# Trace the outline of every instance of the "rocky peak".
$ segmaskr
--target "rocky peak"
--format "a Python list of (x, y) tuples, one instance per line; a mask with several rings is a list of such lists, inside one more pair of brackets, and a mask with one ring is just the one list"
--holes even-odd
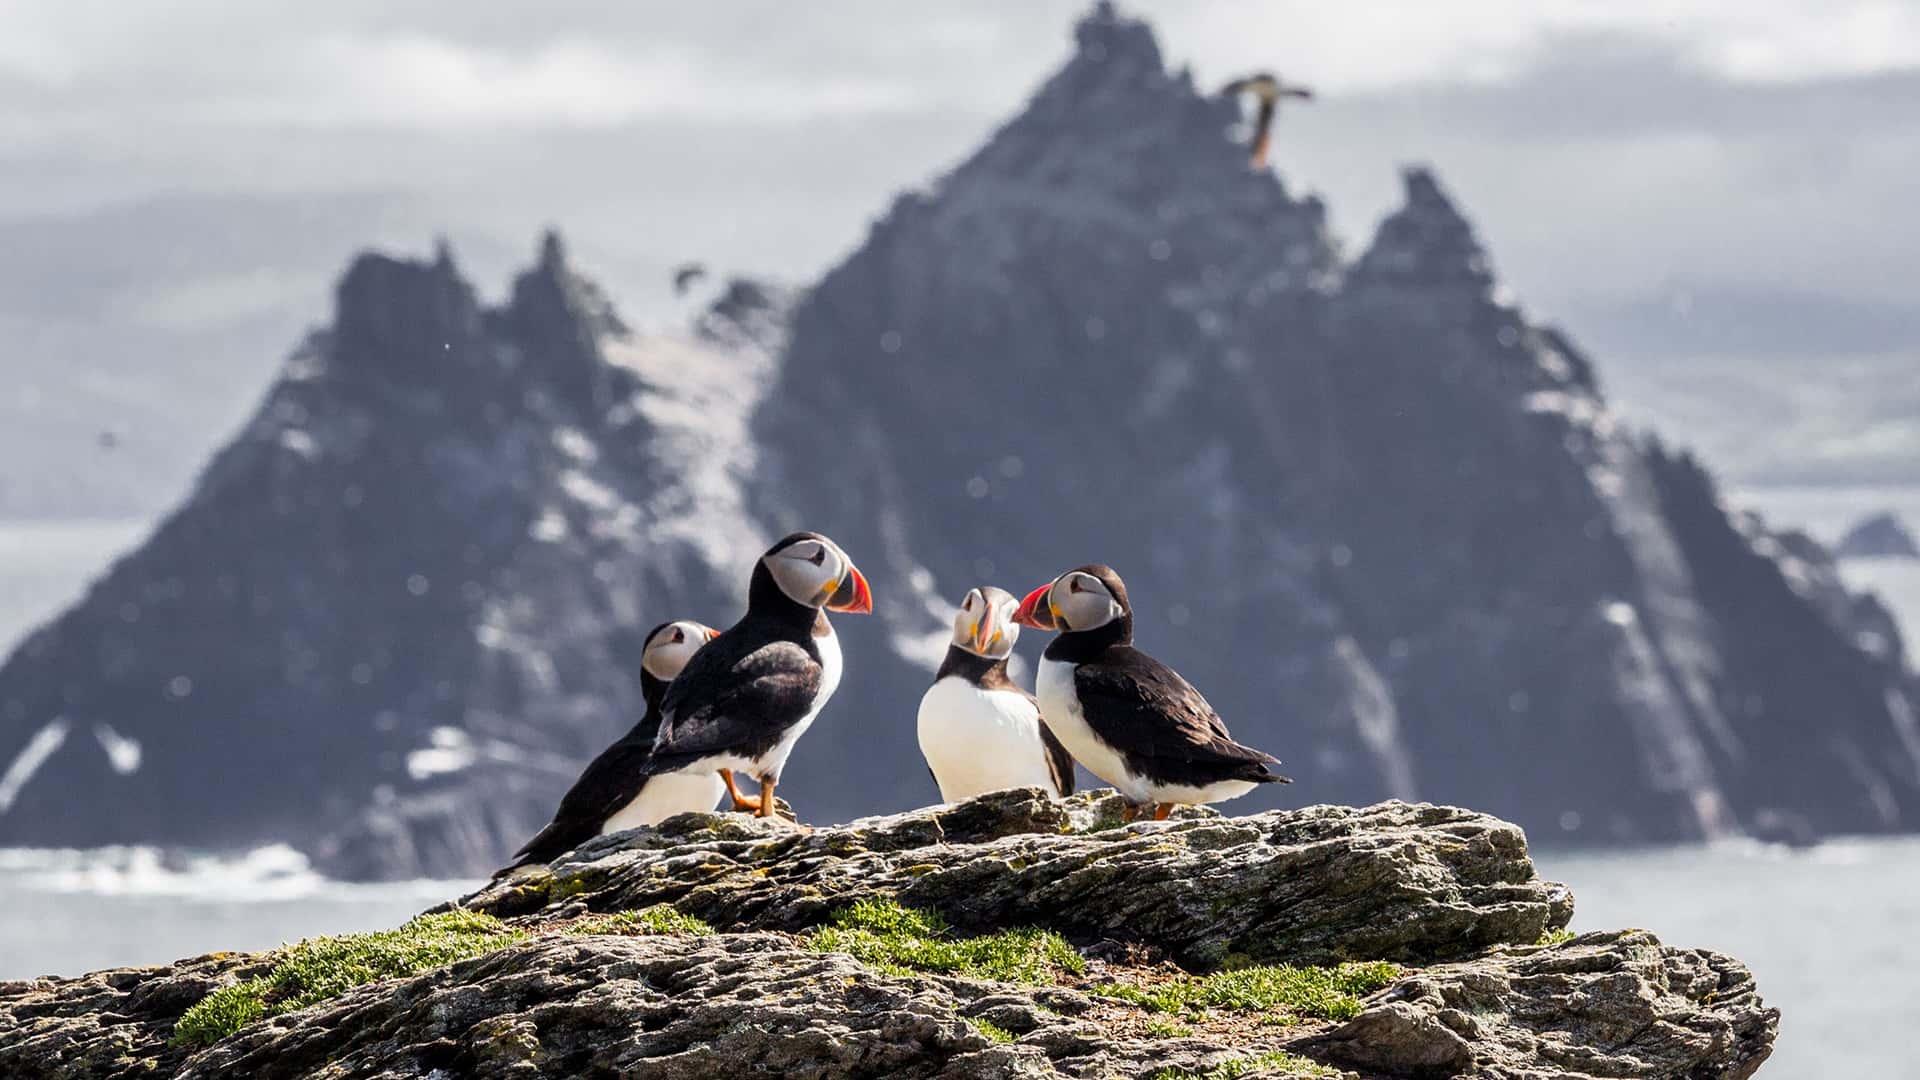
[(1404, 204), (1381, 223), (1372, 243), (1354, 269), (1351, 278), (1361, 285), (1436, 290), (1478, 298), (1488, 296), (1495, 281), (1490, 262), (1467, 219), (1458, 211), (1429, 167), (1413, 166), (1403, 170)]
[(1063, 74), (1079, 76), (1065, 81), (1086, 87), (1102, 82), (1157, 82), (1165, 77), (1162, 55), (1152, 29), (1143, 21), (1123, 16), (1109, 0), (1100, 0), (1076, 25), (1074, 35), (1077, 51)]
[(542, 235), (536, 265), (516, 277), (508, 305), (499, 313), (503, 331), (520, 346), (523, 356), (540, 356), (548, 376), (563, 396), (593, 416), (603, 414), (613, 401), (610, 371), (601, 348), (603, 338), (625, 336), (629, 331), (599, 286), (574, 272), (568, 262), (565, 246), (557, 230), (549, 229)]
[(785, 341), (787, 325), (791, 311), (798, 298), (795, 290), (760, 280), (737, 277), (729, 280), (724, 291), (694, 323), (694, 331), (703, 338), (728, 346), (750, 345), (769, 352), (776, 351)]
[(370, 252), (356, 258), (336, 286), (336, 309), (330, 353), (335, 368), (373, 378), (414, 383), (437, 382), (446, 376), (447, 365), (462, 360), (480, 333), (481, 311), (471, 285), (461, 276), (448, 249), (443, 245), (432, 262), (395, 258)]
[(1890, 512), (1882, 512), (1862, 519), (1851, 528), (1835, 548), (1834, 554), (1840, 558), (1888, 557), (1920, 560), (1920, 545), (1898, 517)]

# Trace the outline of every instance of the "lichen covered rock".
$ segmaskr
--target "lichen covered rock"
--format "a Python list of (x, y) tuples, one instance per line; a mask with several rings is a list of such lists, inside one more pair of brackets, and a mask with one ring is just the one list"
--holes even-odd
[[(1563, 939), (1572, 895), (1536, 877), (1518, 828), (1470, 810), (1392, 803), (1365, 808), (1316, 807), (1236, 818), (1190, 809), (1167, 821), (1118, 826), (1115, 795), (1053, 801), (1018, 790), (945, 807), (814, 830), (733, 815), (695, 815), (593, 841), (548, 867), (524, 869), (458, 903), (489, 951), (435, 967), (362, 965), (366, 982), (287, 1004), (274, 988), (301, 957), (362, 957), (393, 933), (305, 945), (258, 956), (208, 956), (165, 967), (0, 985), (0, 1075), (11, 1077), (355, 1078), (702, 1077), (739, 1074), (808, 1077), (1485, 1077), (1747, 1078), (1768, 1056), (1777, 1022), (1742, 965), (1719, 954), (1669, 948), (1642, 930)], [(266, 995), (258, 1019), (205, 1046), (182, 1038), (180, 1018), (225, 987), (253, 985)]]
[(834, 909), (880, 895), (938, 913), (962, 930), (1040, 924), (1087, 945), (1106, 939), (1149, 942), (1189, 968), (1211, 968), (1230, 961), (1382, 959), (1421, 963), (1463, 956), (1495, 943), (1529, 943), (1566, 924), (1573, 908), (1567, 889), (1535, 877), (1520, 829), (1487, 816), (1452, 808), (1389, 802), (1363, 809), (1325, 806), (1230, 819), (1206, 809), (1183, 809), (1171, 821), (1118, 828), (1119, 798), (1108, 793), (1053, 802), (1036, 790), (996, 793), (950, 808), (868, 819), (814, 833), (734, 815), (687, 815), (664, 823), (658, 831), (588, 844), (543, 873), (497, 882), (464, 901), (478, 910), (513, 917), (561, 902), (600, 912), (666, 903), (724, 929), (795, 930), (822, 923)]

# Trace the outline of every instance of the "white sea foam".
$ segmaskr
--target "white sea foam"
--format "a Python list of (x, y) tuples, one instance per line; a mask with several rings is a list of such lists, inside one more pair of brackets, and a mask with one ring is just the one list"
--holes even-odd
[(280, 901), (345, 894), (401, 897), (417, 895), (424, 901), (457, 895), (472, 888), (476, 882), (419, 880), (356, 886), (334, 881), (316, 872), (305, 855), (285, 844), (274, 844), (231, 855), (174, 852), (146, 845), (123, 845), (86, 849), (0, 848), (0, 876), (13, 889), (39, 893), (166, 897), (216, 897), (224, 902)]

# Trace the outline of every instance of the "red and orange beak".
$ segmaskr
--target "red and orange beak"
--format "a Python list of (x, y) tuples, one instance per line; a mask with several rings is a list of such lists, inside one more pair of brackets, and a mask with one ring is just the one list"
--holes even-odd
[(849, 572), (826, 605), (827, 610), (842, 613), (862, 614), (871, 613), (873, 609), (871, 592), (868, 582), (857, 568), (849, 565)]
[(718, 637), (721, 632), (714, 628), (702, 625), (701, 628), (705, 635), (706, 641), (710, 642)]
[(1050, 582), (1030, 592), (1023, 600), (1014, 617), (1014, 621), (1021, 626), (1043, 630), (1052, 630), (1056, 628), (1055, 620), (1047, 598), (1054, 583)]

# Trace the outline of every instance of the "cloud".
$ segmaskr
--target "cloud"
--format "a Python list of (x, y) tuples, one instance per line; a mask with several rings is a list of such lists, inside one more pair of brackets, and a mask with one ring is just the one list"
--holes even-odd
[[(1084, 0), (955, 3), (905, 9), (890, 0), (847, 0), (800, 9), (770, 0), (691, 5), (350, 0), (294, 7), (211, 0), (133, 6), (99, 0), (10, 0), (0, 45), (0, 249), (30, 256), (0, 261), (0, 315), (19, 319), (0, 344), (84, 337), (87, 354), (109, 365), (156, 333), (174, 355), (234, 358), (233, 393), (290, 343), (285, 331), (325, 312), (325, 284), (351, 248), (377, 242), (419, 253), (445, 230), (481, 287), (497, 292), (545, 223), (563, 226), (579, 259), (639, 319), (679, 315), (665, 272), (682, 259), (807, 281), (840, 257), (900, 189), (927, 184), (986, 137), (1064, 56)], [(1920, 156), (1920, 7), (1869, 0), (1538, 4), (1530, 0), (1344, 5), (1317, 0), (1136, 0), (1175, 64), (1191, 61), (1202, 86), (1270, 66), (1321, 89), (1321, 100), (1282, 115), (1275, 156), (1290, 185), (1323, 193), (1351, 250), (1399, 200), (1398, 166), (1411, 159), (1435, 163), (1528, 307), (1595, 343), (1603, 373), (1670, 362), (1682, 351), (1652, 347), (1647, 316), (1677, 294), (1803, 297), (1792, 348), (1774, 347), (1770, 364), (1816, 370), (1821, 340), (1863, 346), (1859, 304), (1904, 327), (1920, 265), (1920, 215), (1910, 195)], [(195, 351), (188, 338), (204, 329), (225, 344)], [(258, 338), (218, 325), (226, 308)], [(1898, 449), (1902, 436), (1874, 435), (1866, 443)], [(275, 322), (276, 296), (298, 309)]]

